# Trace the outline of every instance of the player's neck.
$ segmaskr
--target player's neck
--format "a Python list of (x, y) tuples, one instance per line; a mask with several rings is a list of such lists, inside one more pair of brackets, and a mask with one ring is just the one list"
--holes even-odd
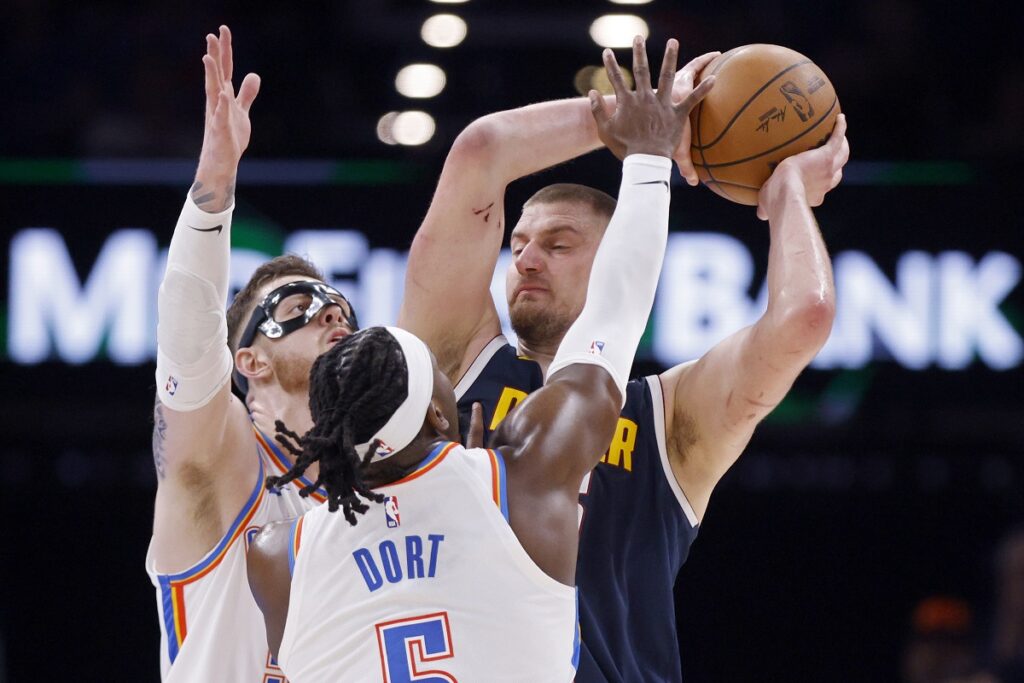
[(550, 341), (533, 342), (519, 337), (517, 345), (519, 355), (528, 357), (539, 365), (544, 376), (546, 376), (548, 368), (552, 362), (555, 355), (558, 349), (561, 339)]
[(308, 392), (289, 392), (278, 386), (263, 388), (252, 396), (248, 402), (249, 411), (255, 425), (266, 434), (271, 436), (276, 433), (276, 421), (281, 420), (287, 428), (301, 436), (305, 434), (313, 425), (308, 404)]
[(363, 474), (364, 482), (371, 488), (383, 486), (403, 478), (418, 468), (423, 461), (437, 446), (448, 442), (448, 437), (433, 432), (423, 433), (405, 448), (396, 453), (386, 460), (367, 467)]

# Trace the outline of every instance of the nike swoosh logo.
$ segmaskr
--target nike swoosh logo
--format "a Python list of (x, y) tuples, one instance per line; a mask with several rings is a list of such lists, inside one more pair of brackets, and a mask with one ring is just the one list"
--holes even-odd
[(211, 228), (205, 229), (200, 229), (193, 226), (187, 226), (192, 229), (199, 232), (213, 232), (220, 233), (223, 227), (222, 223), (216, 226)]
[(633, 184), (636, 185), (642, 185), (659, 184), (664, 185), (667, 191), (669, 188), (669, 182), (662, 180), (660, 181), (649, 181), (638, 183)]

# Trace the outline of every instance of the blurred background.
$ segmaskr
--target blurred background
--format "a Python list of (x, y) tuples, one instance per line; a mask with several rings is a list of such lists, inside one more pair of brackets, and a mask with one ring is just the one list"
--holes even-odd
[[(0, 681), (157, 681), (159, 630), (154, 595), (143, 568), (155, 486), (150, 451), (156, 292), (170, 235), (194, 170), (202, 135), (204, 35), (226, 22), (234, 31), (236, 74), (258, 71), (264, 84), (252, 111), (253, 137), (239, 176), (232, 281), (242, 284), (255, 264), (286, 249), (310, 255), (353, 300), (364, 323), (392, 322), (400, 302), (405, 252), (426, 208), (446, 151), (460, 129), (487, 112), (576, 95), (590, 87), (602, 45), (626, 45), (634, 32), (647, 33), (655, 54), (670, 36), (680, 39), (683, 62), (703, 52), (757, 42), (780, 43), (808, 55), (829, 74), (847, 116), (853, 156), (842, 184), (816, 213), (835, 262), (839, 312), (832, 339), (719, 486), (676, 588), (680, 639), (686, 681), (1024, 681), (1024, 359), (1024, 222), (1016, 205), (1024, 146), (1024, 4), (988, 0), (960, 3), (913, 0), (686, 0), (510, 0), (336, 0), (332, 2), (58, 2), (6, 0), (0, 5), (0, 424), (0, 549)], [(768, 238), (753, 210), (678, 183), (673, 198), (671, 242), (655, 312), (635, 372), (651, 373), (699, 354), (761, 311)], [(515, 223), (522, 200), (547, 183), (573, 180), (616, 192), (619, 164), (602, 150), (510, 187), (506, 222)]]

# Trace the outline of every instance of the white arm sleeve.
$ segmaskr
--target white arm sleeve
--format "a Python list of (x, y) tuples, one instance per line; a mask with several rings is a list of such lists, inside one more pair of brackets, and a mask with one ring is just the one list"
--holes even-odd
[(161, 402), (174, 410), (183, 411), (195, 410), (205, 405), (230, 378), (233, 361), (227, 342), (226, 304), (230, 265), (230, 226), (233, 207), (219, 213), (202, 212), (188, 196), (171, 239), (166, 270), (158, 293), (158, 311), (156, 388)]
[(624, 405), (626, 385), (638, 345), (647, 324), (659, 278), (667, 242), (671, 162), (668, 158), (636, 153), (626, 158), (623, 164), (623, 176), (616, 208), (597, 251), (591, 272), (584, 308), (563, 339), (548, 371), (549, 379), (558, 371), (573, 363), (599, 364), (610, 373), (620, 390)]

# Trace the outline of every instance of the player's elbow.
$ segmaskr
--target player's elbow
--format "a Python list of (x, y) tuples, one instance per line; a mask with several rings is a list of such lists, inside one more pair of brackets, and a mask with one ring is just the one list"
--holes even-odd
[(448, 163), (471, 163), (475, 164), (486, 163), (494, 157), (497, 151), (499, 138), (496, 125), (490, 117), (486, 116), (474, 121), (459, 134), (452, 145), (448, 158)]
[(804, 296), (786, 306), (778, 325), (785, 335), (790, 341), (790, 345), (797, 348), (816, 351), (825, 344), (831, 332), (835, 317), (835, 298), (830, 292), (826, 294), (816, 294)]

